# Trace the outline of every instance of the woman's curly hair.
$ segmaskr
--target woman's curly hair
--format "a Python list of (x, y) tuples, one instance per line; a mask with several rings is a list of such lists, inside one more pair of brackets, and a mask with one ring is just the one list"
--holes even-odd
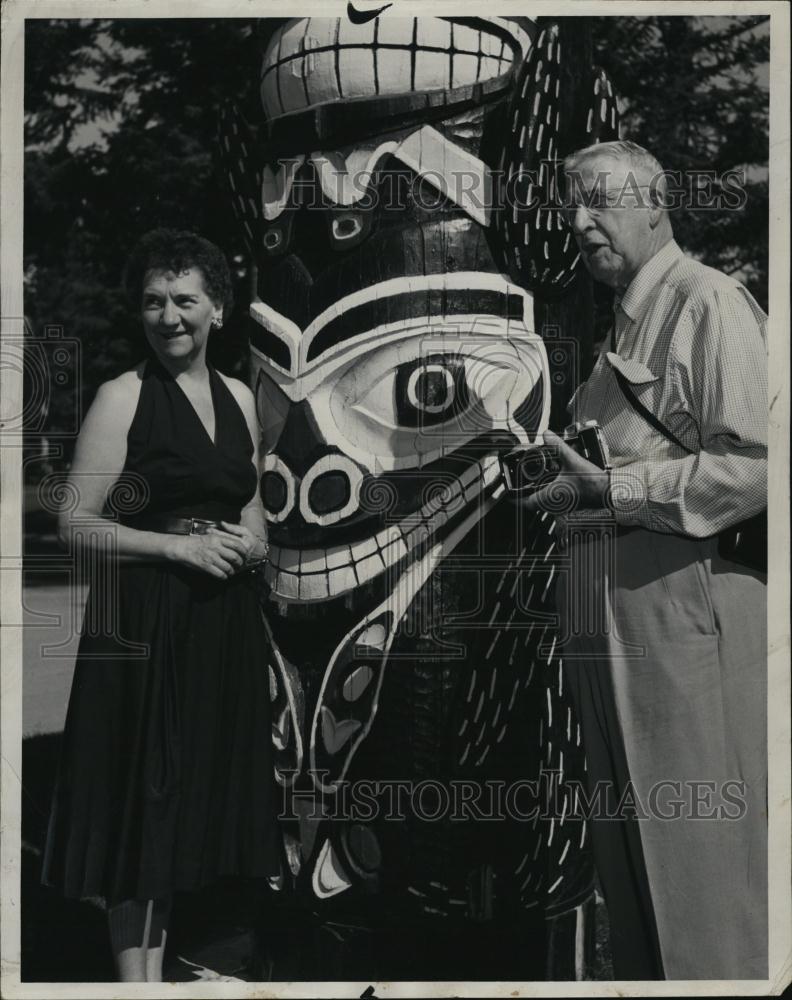
[(131, 302), (138, 306), (146, 274), (153, 270), (179, 273), (191, 268), (200, 271), (207, 294), (215, 306), (222, 306), (225, 319), (233, 306), (233, 294), (229, 268), (223, 252), (210, 241), (191, 232), (165, 228), (157, 228), (144, 234), (130, 253), (124, 273), (124, 285)]

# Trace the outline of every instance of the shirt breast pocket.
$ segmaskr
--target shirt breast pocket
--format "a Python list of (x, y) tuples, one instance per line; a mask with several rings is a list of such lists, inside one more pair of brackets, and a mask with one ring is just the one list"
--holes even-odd
[(650, 414), (657, 416), (663, 414), (667, 407), (665, 379), (637, 360), (623, 358), (611, 351), (606, 356), (610, 371), (606, 410), (603, 415), (613, 453), (628, 461), (648, 457), (658, 450), (663, 455), (667, 452), (666, 440), (640, 410), (641, 406)]
[(624, 358), (613, 352), (607, 352), (606, 358), (612, 369), (620, 374), (629, 384), (631, 388), (639, 397), (645, 389), (656, 386), (662, 382), (661, 376), (657, 374), (642, 362), (634, 359)]

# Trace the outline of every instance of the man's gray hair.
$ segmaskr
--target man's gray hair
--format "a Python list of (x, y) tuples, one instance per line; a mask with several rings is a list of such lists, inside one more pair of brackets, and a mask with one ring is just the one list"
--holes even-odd
[(664, 204), (667, 188), (664, 169), (654, 155), (637, 143), (627, 140), (617, 140), (608, 142), (598, 143), (576, 150), (564, 158), (563, 167), (564, 174), (573, 174), (580, 170), (585, 160), (596, 157), (609, 158), (627, 163), (636, 176), (651, 186), (651, 193), (660, 204)]

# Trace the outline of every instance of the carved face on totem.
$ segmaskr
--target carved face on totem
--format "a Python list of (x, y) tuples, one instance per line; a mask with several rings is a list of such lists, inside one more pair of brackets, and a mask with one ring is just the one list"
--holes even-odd
[[(344, 18), (306, 18), (266, 23), (260, 89), (264, 121), (257, 135), (234, 109), (223, 112), (220, 151), (256, 269), (249, 325), (253, 384), (262, 434), (260, 491), (270, 529), (271, 561), (265, 572), (276, 663), (271, 666), (277, 774), (283, 785), (298, 788), (308, 780), (330, 794), (347, 775), (379, 712), (385, 668), (397, 645), (404, 658), (404, 618), (450, 556), (492, 515), (503, 492), (499, 454), (534, 441), (548, 424), (551, 379), (545, 347), (534, 328), (534, 294), (558, 296), (574, 277), (577, 250), (556, 209), (553, 164), (557, 156), (560, 49), (556, 30), (540, 30), (527, 18), (397, 17), (389, 12), (359, 25)], [(298, 823), (284, 834), (292, 875), (308, 869), (314, 895), (330, 896), (371, 875), (380, 853), (371, 829), (320, 823), (301, 812)], [(495, 712), (490, 742), (501, 742), (521, 684), (513, 645), (498, 682), (509, 686)], [(474, 756), (470, 743), (452, 754), (461, 766), (479, 766), (488, 756), (480, 737)], [(613, 110), (610, 96), (581, 137), (589, 142)], [(500, 698), (493, 673), (488, 696)], [(476, 670), (465, 688), (473, 699)]]
[[(311, 149), (263, 166), (261, 191), (268, 268), (261, 266), (258, 294), (251, 308), (254, 382), (263, 434), (261, 493), (271, 528), (272, 556), (267, 578), (274, 599), (285, 604), (319, 602), (360, 594), (361, 588), (387, 573), (391, 584), (433, 545), (449, 537), (498, 485), (497, 450), (530, 443), (546, 425), (549, 400), (546, 353), (533, 329), (532, 296), (496, 271), (483, 231), (491, 212), (493, 192), (489, 168), (464, 140), (421, 119), (415, 98), (464, 99), (471, 87), (484, 91), (500, 83), (530, 46), (530, 28), (498, 19), (473, 26), (439, 18), (381, 18), (359, 26), (338, 18), (289, 21), (275, 31), (265, 50), (260, 93), (268, 121), (294, 138), (320, 108), (339, 139), (358, 133), (354, 141)], [(455, 123), (460, 132), (481, 133), (481, 110)]]

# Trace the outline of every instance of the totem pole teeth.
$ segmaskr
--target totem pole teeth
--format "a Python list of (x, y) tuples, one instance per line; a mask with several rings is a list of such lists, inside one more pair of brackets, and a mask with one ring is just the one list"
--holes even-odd
[(495, 34), (438, 18), (382, 18), (357, 26), (343, 18), (305, 18), (288, 22), (274, 33), (265, 52), (261, 84), (261, 98), (267, 117), (271, 120), (321, 104), (358, 98), (396, 95), (411, 91), (446, 90), (495, 79), (508, 71), (512, 64), (512, 52), (506, 42)]
[(439, 496), (395, 524), (388, 526), (371, 538), (352, 544), (321, 550), (302, 550), (271, 546), (270, 560), (265, 569), (265, 580), (271, 586), (274, 597), (300, 603), (323, 600), (341, 595), (398, 566), (403, 560), (411, 558), (458, 514), (465, 510), (489, 487), (494, 485), (500, 475), (497, 456), (489, 456), (474, 464)]

